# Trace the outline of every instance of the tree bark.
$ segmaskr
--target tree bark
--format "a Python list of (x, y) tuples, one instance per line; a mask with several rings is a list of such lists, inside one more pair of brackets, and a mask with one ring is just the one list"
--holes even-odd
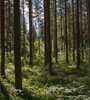
[(25, 61), (26, 60), (26, 56), (25, 47), (25, 23), (24, 10), (24, 0), (23, 1), (23, 48), (24, 52), (23, 53)]
[(80, 62), (80, 42), (79, 44), (80, 40), (79, 41), (80, 36), (79, 25), (79, 11), (78, 0), (77, 1), (77, 70), (79, 68)]
[(5, 39), (4, 41), (5, 36), (4, 25), (4, 19), (5, 21), (4, 16), (4, 0), (1, 0), (1, 75), (5, 75)]
[(80, 30), (81, 38), (81, 48), (82, 58), (83, 60), (83, 38), (82, 25), (82, 0), (80, 0), (80, 20), (81, 26)]
[(22, 89), (22, 81), (21, 68), (21, 58), (20, 45), (20, 34), (21, 36), (20, 27), (20, 1), (18, 0), (14, 0), (14, 49), (15, 63), (15, 88), (18, 89)]
[(10, 61), (11, 59), (11, 35), (10, 22), (10, 0), (8, 0), (8, 10), (9, 22), (9, 45), (10, 57)]
[(75, 36), (74, 23), (74, 5), (73, 0), (72, 1), (72, 9), (73, 21), (73, 63), (75, 60)]
[(56, 0), (54, 1), (55, 7), (55, 52), (56, 62), (57, 64), (57, 20), (56, 7)]
[(30, 40), (30, 65), (32, 65), (32, 57), (33, 59), (32, 54), (32, 0), (29, 0), (29, 28)]
[(68, 44), (67, 31), (67, 13), (66, 8), (67, 10), (66, 5), (66, 0), (65, 1), (65, 30), (66, 42), (65, 40), (66, 44), (66, 63), (68, 63)]

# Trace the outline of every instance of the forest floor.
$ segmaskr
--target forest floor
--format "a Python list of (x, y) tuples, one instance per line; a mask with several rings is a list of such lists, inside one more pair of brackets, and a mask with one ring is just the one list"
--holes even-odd
[[(43, 65), (44, 61), (44, 58), (38, 54), (37, 60), (34, 59), (34, 62), (32, 66), (30, 65), (29, 67), (29, 58), (27, 58), (27, 60), (26, 64), (22, 65), (22, 85), (23, 89), (21, 90), (16, 90), (14, 86), (15, 82), (15, 76), (14, 63), (13, 63), (6, 61), (6, 65), (5, 71), (6, 75), (5, 77), (1, 77), (0, 75), (0, 100), (90, 100), (90, 85), (89, 68), (89, 64), (87, 60), (87, 59), (82, 60), (81, 64), (79, 68), (80, 69), (76, 69), (76, 65), (75, 61), (74, 64), (72, 61), (67, 64), (66, 65), (65, 60), (61, 59), (62, 58), (58, 59), (58, 64), (54, 63), (54, 59), (52, 59), (53, 63), (52, 64), (54, 75), (51, 76), (48, 72), (48, 67)], [(22, 59), (23, 61), (23, 58)]]

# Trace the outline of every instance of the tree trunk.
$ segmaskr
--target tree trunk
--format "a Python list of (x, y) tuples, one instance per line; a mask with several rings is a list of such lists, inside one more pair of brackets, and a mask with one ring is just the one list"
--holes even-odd
[(47, 4), (46, 6), (47, 2), (47, 1), (44, 0), (44, 18), (45, 30), (45, 65), (49, 64), (48, 63), (48, 38), (47, 25), (47, 13), (46, 8), (47, 10)]
[(87, 46), (87, 39), (86, 28), (86, 14), (84, 12), (84, 27), (85, 39), (85, 49)]
[(8, 0), (8, 7), (9, 13), (8, 11), (9, 21), (9, 45), (10, 57), (10, 62), (11, 60), (11, 35), (10, 22), (10, 0)]
[(66, 8), (67, 10), (66, 5), (66, 0), (65, 1), (65, 30), (66, 42), (65, 40), (66, 44), (66, 63), (68, 63), (68, 44), (67, 31), (67, 13)]
[(70, 26), (71, 22), (70, 24), (70, 3), (68, 1), (68, 27), (69, 39), (69, 54), (71, 59), (71, 34), (69, 33), (71, 32), (70, 28), (71, 30)]
[(74, 23), (74, 5), (73, 0), (72, 1), (72, 10), (73, 22), (73, 63), (75, 60), (75, 36)]
[(79, 11), (78, 0), (77, 1), (77, 70), (79, 68), (80, 62), (80, 42), (79, 44), (80, 40), (79, 41), (80, 36), (79, 25)]
[(4, 0), (1, 0), (1, 75), (5, 75), (5, 39), (4, 41), (5, 36), (4, 25)]
[(55, 52), (56, 62), (57, 64), (57, 20), (56, 7), (56, 0), (55, 0), (54, 5), (55, 3)]
[(32, 57), (33, 59), (32, 54), (32, 0), (29, 0), (29, 28), (30, 40), (30, 65), (32, 65)]
[(23, 47), (24, 53), (23, 51), (24, 59), (25, 60), (26, 60), (26, 56), (25, 49), (25, 23), (24, 10), (24, 0), (23, 1)]
[(63, 47), (62, 38), (62, 13), (61, 4), (61, 0), (60, 1), (60, 12), (61, 24), (61, 51), (63, 51)]
[(49, 72), (52, 76), (52, 68), (51, 55), (51, 45), (50, 32), (50, 0), (46, 0), (45, 5), (44, 4), (46, 11), (45, 10), (46, 14), (46, 26), (45, 24), (46, 28), (45, 26), (46, 32), (46, 33), (48, 36), (48, 50), (47, 48), (48, 52), (48, 56), (49, 68)]
[(21, 68), (21, 58), (20, 45), (20, 34), (21, 36), (20, 27), (20, 1), (18, 0), (14, 0), (14, 49), (15, 63), (15, 88), (18, 89), (22, 89), (22, 81)]
[(87, 45), (88, 43), (87, 47), (89, 44), (89, 20), (88, 7), (88, 0), (86, 0), (86, 4), (87, 16)]
[[(89, 69), (90, 69), (90, 0), (89, 0)], [(90, 70), (89, 70), (90, 71)], [(90, 73), (90, 72), (89, 72)], [(90, 75), (90, 74), (89, 74)]]
[(82, 0), (80, 0), (80, 20), (81, 26), (80, 30), (81, 38), (81, 48), (82, 58), (83, 60), (83, 38), (82, 25)]
[(8, 32), (7, 19), (7, 10), (8, 12), (7, 7), (7, 3), (6, 6), (6, 42), (7, 54), (7, 58), (8, 56)]

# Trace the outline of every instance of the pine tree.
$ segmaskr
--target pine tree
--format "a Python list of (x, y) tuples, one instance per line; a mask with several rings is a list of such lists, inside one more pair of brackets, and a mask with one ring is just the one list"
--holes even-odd
[(5, 39), (4, 41), (5, 36), (4, 25), (4, 0), (1, 0), (1, 75), (5, 75)]
[(21, 68), (21, 59), (20, 46), (20, 33), (21, 35), (20, 28), (20, 0), (14, 0), (14, 49), (15, 63), (15, 88), (18, 89), (22, 89), (22, 81)]

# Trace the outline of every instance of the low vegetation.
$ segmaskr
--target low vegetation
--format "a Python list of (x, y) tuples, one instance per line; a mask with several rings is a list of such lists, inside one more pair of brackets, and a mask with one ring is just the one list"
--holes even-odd
[(65, 56), (63, 52), (58, 53), (58, 61), (57, 65), (55, 62), (55, 58), (52, 58), (52, 61), (53, 75), (51, 76), (48, 71), (48, 64), (46, 67), (44, 64), (44, 50), (42, 46), (41, 47), (41, 53), (39, 56), (38, 50), (35, 54), (33, 60), (33, 66), (29, 65), (29, 57), (26, 58), (26, 60), (25, 62), (23, 57), (21, 57), (22, 63), (22, 84), (23, 88), (24, 89), (20, 90), (15, 89), (15, 74), (14, 63), (13, 50), (12, 53), (12, 60), (10, 63), (9, 58), (6, 58), (6, 66), (5, 70), (6, 74), (5, 78), (0, 76), (0, 100), (89, 100), (90, 98), (90, 83), (89, 72), (89, 68), (88, 57), (86, 60), (86, 56), (81, 62), (81, 64), (79, 69), (76, 69), (76, 62), (72, 62), (72, 56), (69, 64), (66, 64), (65, 60)]

